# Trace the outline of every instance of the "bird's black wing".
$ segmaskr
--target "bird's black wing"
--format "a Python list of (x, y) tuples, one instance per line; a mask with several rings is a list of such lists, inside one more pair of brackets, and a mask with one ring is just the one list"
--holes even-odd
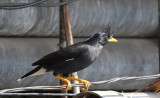
[(33, 63), (32, 66), (39, 65), (50, 65), (54, 64), (67, 60), (75, 58), (79, 58), (81, 55), (82, 54), (87, 50), (87, 45), (86, 45), (82, 43), (77, 43), (79, 44), (75, 44), (66, 48), (59, 50), (55, 52), (49, 54), (45, 56), (39, 60)]

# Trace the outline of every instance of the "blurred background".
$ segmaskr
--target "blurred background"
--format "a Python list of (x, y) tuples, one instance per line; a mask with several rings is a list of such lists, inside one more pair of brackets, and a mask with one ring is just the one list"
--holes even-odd
[[(119, 42), (117, 43), (110, 43), (105, 46), (98, 59), (91, 66), (87, 68), (82, 71), (78, 72), (79, 78), (86, 79), (90, 81), (98, 81), (105, 80), (117, 77), (128, 76), (137, 76), (157, 74), (159, 73), (159, 63), (158, 40), (158, 0), (78, 0), (68, 5), (69, 9), (71, 21), (72, 30), (74, 39), (74, 43), (85, 40), (92, 35), (96, 33), (101, 31), (104, 24), (109, 24), (115, 33), (115, 38), (117, 38)], [(6, 10), (0, 9), (0, 89), (5, 89), (18, 87), (33, 86), (39, 85), (40, 86), (59, 85), (59, 80), (53, 77), (52, 73), (48, 73), (40, 76), (31, 77), (19, 82), (15, 81), (20, 77), (29, 71), (34, 68), (31, 64), (45, 55), (59, 49), (58, 45), (59, 41), (59, 7), (26, 7), (28, 8), (13, 10)], [(106, 84), (91, 86), (89, 90), (106, 90), (129, 91), (133, 91), (142, 87), (154, 81), (155, 79), (149, 80), (136, 80), (120, 81), (116, 82), (106, 85)], [(37, 0), (0, 0), (0, 3), (27, 3), (32, 2)], [(46, 4), (59, 2), (59, 0), (46, 0)]]

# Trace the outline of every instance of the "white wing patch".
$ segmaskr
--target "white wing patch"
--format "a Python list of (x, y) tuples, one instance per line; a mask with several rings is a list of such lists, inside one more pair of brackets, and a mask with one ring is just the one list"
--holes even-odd
[(36, 72), (30, 75), (30, 76), (34, 76), (46, 73), (46, 69), (44, 69), (43, 67)]
[(75, 59), (73, 58), (69, 59), (65, 60), (66, 61), (70, 61)]

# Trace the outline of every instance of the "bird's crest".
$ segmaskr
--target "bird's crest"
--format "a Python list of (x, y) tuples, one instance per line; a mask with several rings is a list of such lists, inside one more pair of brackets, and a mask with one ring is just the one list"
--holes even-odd
[(111, 29), (109, 25), (105, 25), (104, 24), (103, 29), (102, 31), (106, 33), (108, 37), (108, 38), (112, 38), (114, 33), (115, 32), (111, 32), (111, 30), (109, 29)]

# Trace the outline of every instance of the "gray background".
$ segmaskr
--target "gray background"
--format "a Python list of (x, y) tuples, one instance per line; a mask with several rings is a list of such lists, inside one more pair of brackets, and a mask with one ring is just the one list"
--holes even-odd
[[(158, 34), (158, 0), (79, 0), (69, 5), (73, 34), (75, 38), (75, 43), (83, 40), (97, 32), (101, 31), (103, 24), (109, 24), (115, 32), (115, 36), (120, 41), (117, 43), (110, 43), (105, 46), (98, 59), (89, 67), (79, 73), (79, 77), (91, 81), (97, 81), (109, 79), (117, 77), (126, 76), (136, 76), (158, 74), (159, 72), (159, 63), (158, 42), (157, 38)], [(59, 80), (55, 78), (52, 78), (52, 73), (48, 73), (44, 75), (32, 77), (26, 79), (20, 82), (15, 81), (27, 72), (34, 68), (31, 65), (33, 62), (39, 59), (43, 56), (59, 49), (57, 45), (58, 44), (59, 28), (59, 8), (57, 7), (52, 8), (40, 7), (29, 7), (29, 8), (14, 10), (0, 10), (0, 53), (0, 89), (4, 89), (9, 88), (26, 86), (43, 85), (59, 85)], [(138, 89), (152, 82), (153, 80), (133, 80), (129, 81), (121, 81), (114, 83), (106, 85), (107, 84), (92, 86), (91, 85), (90, 90), (100, 89), (125, 90), (133, 90)], [(22, 3), (33, 2), (33, 0), (12, 0), (12, 4), (15, 2)], [(10, 0), (0, 0), (1, 3), (7, 2), (11, 2)], [(58, 0), (49, 1), (45, 3), (51, 3), (58, 2)]]

